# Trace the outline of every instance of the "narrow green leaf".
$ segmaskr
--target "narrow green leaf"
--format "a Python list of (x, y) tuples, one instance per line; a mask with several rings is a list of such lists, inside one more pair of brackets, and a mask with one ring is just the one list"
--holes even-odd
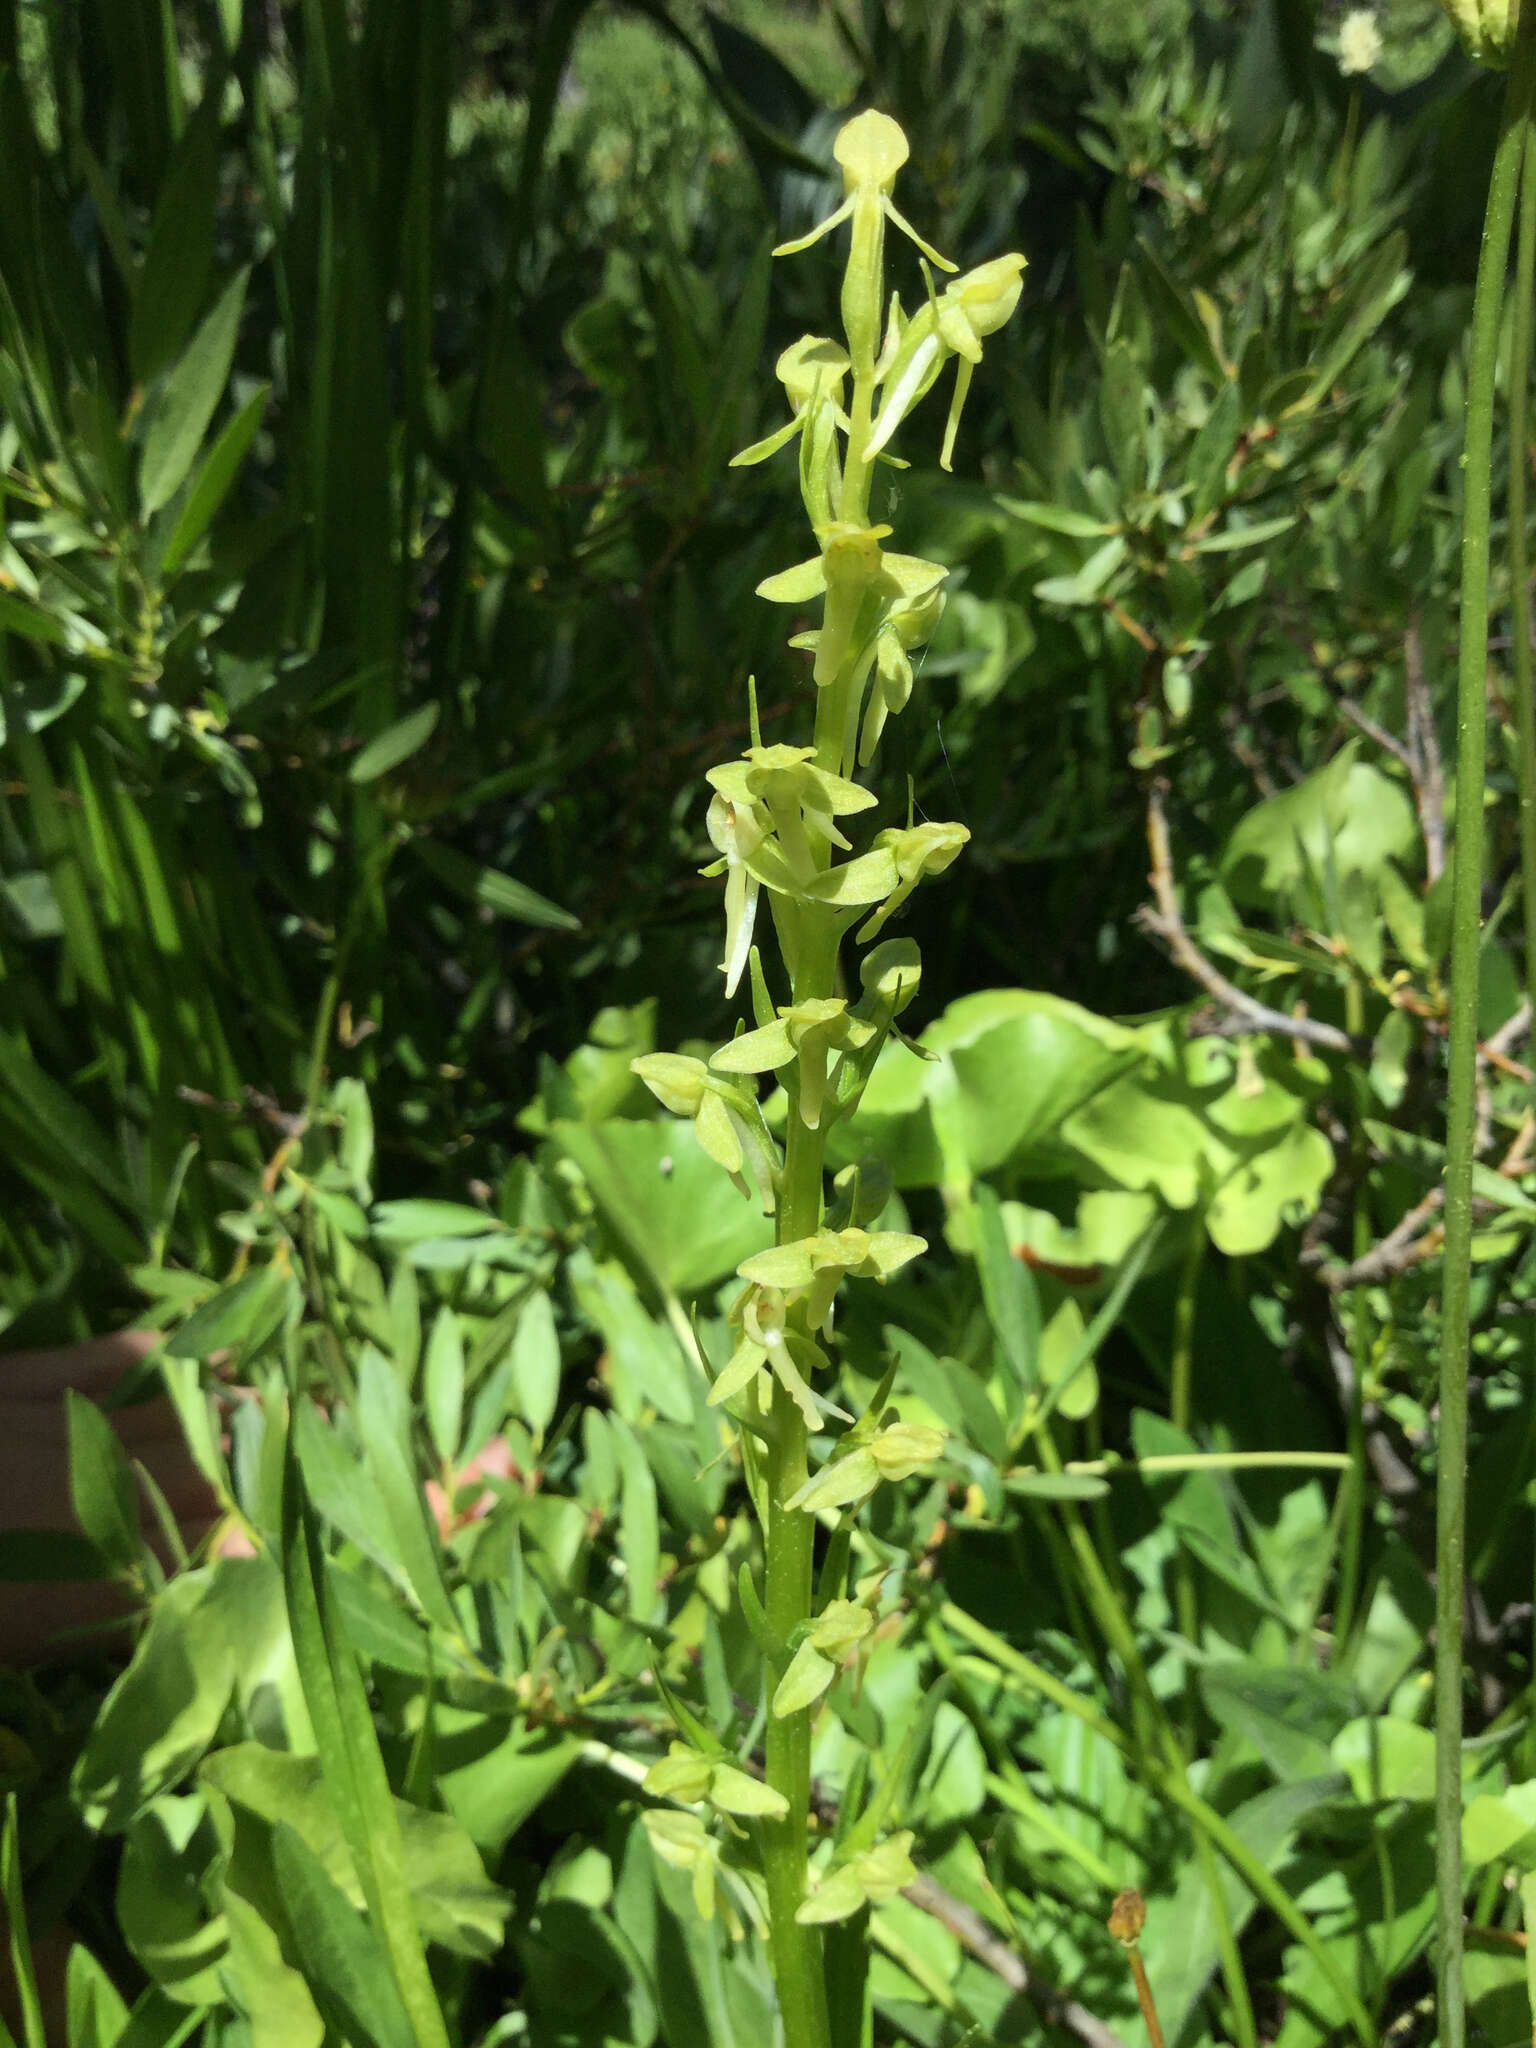
[(457, 1458), (462, 1422), (465, 1375), (464, 1349), (457, 1316), (446, 1303), (438, 1311), (428, 1339), (423, 1376), (423, 1388), (428, 1427), (437, 1456), (447, 1465), (452, 1465)]
[(489, 908), (500, 915), (547, 929), (580, 930), (580, 920), (524, 884), (498, 870), (474, 862), (456, 850), (417, 835), (409, 843), (412, 851), (439, 880), (467, 901)]
[(167, 503), (186, 479), (228, 382), (250, 272), (241, 269), (229, 283), (173, 369), (168, 374), (152, 410), (141, 453), (139, 481), (141, 512), (146, 519)]
[(169, 365), (185, 343), (204, 300), (212, 267), (219, 180), (219, 133), (222, 93), (210, 89), (183, 135), (156, 201), (149, 241), (135, 289), (129, 332), (129, 355), (135, 381), (146, 386)]
[(263, 382), (236, 413), (216, 439), (200, 467), (177, 517), (161, 559), (161, 576), (167, 580), (176, 575), (208, 529), (233, 484), (263, 417), (271, 386)]
[(315, 1730), (317, 1752), (367, 1901), (370, 1920), (386, 1952), (408, 2016), (410, 2048), (448, 2048), (448, 2035), (426, 1963), (405, 1874), (403, 1842), (365, 1688), (337, 1609), (314, 1516), (309, 1509), (290, 1431), (284, 1466), (282, 1559), (291, 1630), (302, 1688)]
[(387, 727), (367, 743), (354, 759), (349, 771), (349, 780), (360, 785), (374, 781), (415, 754), (431, 735), (438, 722), (440, 707), (436, 701), (429, 701)]
[(985, 1182), (977, 1182), (974, 1189), (976, 1259), (984, 1306), (1013, 1386), (1009, 1405), (1017, 1411), (1020, 1396), (1032, 1389), (1036, 1381), (1040, 1331), (1039, 1300), (1029, 1270), (1011, 1255), (996, 1194)]
[(304, 1977), (314, 1998), (338, 2038), (370, 2044), (370, 2048), (417, 2048), (411, 2024), (382, 1948), (371, 1927), (328, 1876), (323, 1864), (295, 1829), (280, 1820), (272, 1832), (273, 1865)]
[(126, 1451), (106, 1415), (76, 1390), (66, 1391), (71, 1501), (78, 1524), (105, 1562), (116, 1571), (132, 1570), (140, 1561), (142, 1549), (135, 1484)]
[(3, 1833), (0, 1837), (0, 1893), (8, 1926), (11, 1979), (20, 2011), (23, 2048), (48, 2048), (29, 1935), (20, 1854), (18, 1808), (16, 1792), (7, 1793)]

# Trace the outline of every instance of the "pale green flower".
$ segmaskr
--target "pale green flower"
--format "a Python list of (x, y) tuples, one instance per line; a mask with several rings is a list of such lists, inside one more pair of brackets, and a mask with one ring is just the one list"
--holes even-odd
[(706, 1801), (725, 1813), (745, 1817), (782, 1818), (788, 1810), (784, 1796), (760, 1780), (720, 1760), (709, 1758), (679, 1742), (671, 1743), (667, 1757), (650, 1766), (643, 1781), (643, 1789), (654, 1796), (693, 1806)]
[(844, 1862), (823, 1877), (797, 1911), (796, 1918), (801, 1924), (820, 1924), (847, 1919), (865, 1906), (887, 1902), (916, 1880), (917, 1874), (910, 1855), (914, 1832), (906, 1829)]
[(842, 312), (854, 365), (867, 369), (872, 362), (879, 332), (884, 223), (888, 219), (941, 269), (952, 271), (956, 267), (931, 247), (896, 209), (890, 196), (897, 175), (909, 157), (909, 147), (900, 126), (889, 117), (870, 109), (844, 125), (834, 142), (834, 155), (842, 168), (846, 195), (841, 205), (807, 234), (775, 248), (776, 257), (806, 249), (845, 219), (850, 220), (852, 237), (842, 294)]

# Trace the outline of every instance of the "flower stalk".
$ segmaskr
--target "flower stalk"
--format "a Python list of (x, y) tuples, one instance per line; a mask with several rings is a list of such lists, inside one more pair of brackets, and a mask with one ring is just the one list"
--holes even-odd
[[(801, 493), (817, 553), (765, 580), (758, 594), (800, 610), (820, 601), (820, 625), (790, 643), (810, 653), (815, 712), (809, 746), (763, 746), (753, 711), (751, 746), (712, 771), (708, 829), (725, 882), (727, 995), (749, 986), (754, 1022), (705, 1062), (662, 1053), (637, 1060), (634, 1069), (673, 1113), (692, 1117), (701, 1146), (775, 1218), (775, 1246), (740, 1266), (744, 1289), (731, 1312), (740, 1342), (716, 1374), (709, 1401), (732, 1419), (763, 1527), (760, 1589), (744, 1575), (743, 1606), (763, 1655), (767, 1723), (764, 1798), (753, 1819), (786, 2048), (831, 2048), (820, 1931), (893, 1894), (914, 1877), (908, 1832), (881, 1833), (878, 1803), (813, 1854), (810, 1812), (813, 1718), (875, 1628), (880, 1576), (847, 1585), (848, 1567), (812, 1572), (817, 1512), (854, 1513), (881, 1483), (899, 1483), (942, 1453), (943, 1436), (888, 1409), (889, 1375), (863, 1418), (840, 1411), (815, 1383), (831, 1369), (835, 1298), (845, 1278), (882, 1282), (924, 1249), (923, 1239), (876, 1226), (890, 1183), (875, 1161), (842, 1177), (830, 1206), (825, 1185), (828, 1134), (852, 1112), (921, 975), (914, 943), (881, 935), (919, 885), (951, 865), (969, 836), (962, 825), (929, 823), (884, 829), (859, 853), (843, 826), (878, 803), (855, 773), (874, 762), (886, 723), (909, 702), (915, 679), (910, 654), (930, 637), (943, 608), (944, 567), (889, 550), (877, 506), (879, 473), (906, 418), (954, 359), (957, 371), (940, 460), (947, 469), (972, 370), (1019, 300), (1024, 258), (1009, 254), (961, 277), (898, 213), (891, 195), (909, 148), (897, 123), (870, 111), (845, 124), (834, 145), (846, 196), (826, 221), (775, 254), (804, 250), (846, 221), (851, 232), (840, 300), (845, 342), (807, 335), (778, 358), (790, 419), (734, 459), (739, 466), (798, 445)], [(658, 1853), (693, 1870), (696, 1896), (712, 1910), (720, 1845), (698, 1814), (648, 1815)], [(687, 1805), (710, 1804), (741, 1775), (728, 1760), (683, 1751), (653, 1770), (647, 1789)], [(922, 302), (909, 318), (883, 280), (888, 226), (915, 242), (922, 260)], [(785, 1098), (782, 1152), (756, 1096), (758, 1075), (776, 1076)], [(777, 945), (779, 989), (761, 955), (759, 909), (765, 896)], [(855, 999), (843, 978), (843, 941), (862, 946)], [(837, 1438), (825, 1459), (812, 1454), (826, 1433)], [(938, 292), (933, 269), (953, 278)]]
[(1474, 55), (1512, 62), (1488, 197), (1475, 290), (1463, 465), (1465, 483), (1458, 689), (1458, 758), (1454, 873), (1438, 1459), (1435, 1694), (1438, 2015), (1442, 2048), (1464, 2048), (1466, 2036), (1461, 1833), (1461, 1778), (1468, 1371), (1479, 957), (1480, 953), (1493, 413), (1505, 279), (1521, 162), (1536, 103), (1536, 7), (1522, 7), (1517, 27), (1506, 0), (1446, 0)]

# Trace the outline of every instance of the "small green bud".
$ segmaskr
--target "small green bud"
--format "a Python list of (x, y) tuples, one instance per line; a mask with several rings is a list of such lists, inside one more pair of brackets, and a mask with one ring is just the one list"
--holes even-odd
[(889, 1005), (892, 1016), (899, 1016), (908, 1006), (918, 991), (921, 977), (921, 954), (916, 942), (910, 939), (894, 939), (873, 947), (859, 962), (860, 982), (868, 997), (877, 998), (882, 1005)]
[(871, 1439), (868, 1448), (884, 1480), (895, 1482), (904, 1480), (942, 1454), (945, 1440), (943, 1432), (932, 1426), (897, 1422), (881, 1430)]
[(672, 1742), (667, 1757), (651, 1765), (642, 1782), (642, 1789), (656, 1797), (672, 1799), (686, 1805), (698, 1804), (708, 1796), (713, 1766), (708, 1758), (680, 1743)]

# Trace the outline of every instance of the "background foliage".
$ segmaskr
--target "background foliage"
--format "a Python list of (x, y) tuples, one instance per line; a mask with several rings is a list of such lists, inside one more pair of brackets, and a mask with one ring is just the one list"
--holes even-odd
[[(891, 1212), (945, 1247), (923, 1275), (854, 1304), (842, 1333), (843, 1398), (857, 1412), (895, 1358), (904, 1414), (950, 1432), (939, 1477), (883, 1496), (852, 1537), (890, 1612), (818, 1726), (815, 1785), (829, 1831), (875, 1803), (916, 1837), (923, 1887), (870, 1914), (875, 2041), (1084, 2039), (1077, 2007), (1136, 2040), (1136, 1993), (1106, 1917), (1122, 1884), (1149, 1900), (1142, 1949), (1169, 2042), (1431, 2041), (1428, 1669), (1447, 817), (1464, 334), (1497, 91), (1405, 0), (1368, 79), (1339, 75), (1336, 11), (1300, 5), (634, 6), (24, 0), (0, 10), (0, 431), (6, 528), (0, 547), (0, 1312), (18, 1345), (151, 1319), (196, 1458), (253, 1555), (162, 1562), (140, 1537), (133, 1473), (87, 1403), (71, 1411), (75, 1504), (92, 1567), (133, 1587), (148, 1613), (115, 1663), (7, 1682), (0, 1766), (19, 1800), (3, 1873), (13, 1928), (69, 1931), (69, 2043), (753, 2043), (772, 2039), (771, 1993), (746, 1891), (708, 1922), (640, 1827), (639, 1777), (694, 1714), (752, 1758), (762, 1729), (737, 1575), (753, 1537), (691, 1350), (722, 1360), (732, 1273), (766, 1228), (629, 1075), (632, 1055), (725, 1033), (702, 772), (742, 731), (754, 673), (767, 741), (785, 735), (804, 680), (755, 584), (799, 549), (793, 476), (725, 463), (776, 421), (773, 356), (832, 318), (833, 265), (770, 270), (768, 247), (827, 211), (830, 138), (850, 101), (881, 106), (913, 137), (909, 217), (965, 264), (1026, 250), (1026, 307), (968, 408), (953, 476), (901, 474), (902, 544), (953, 566), (950, 607), (883, 775), (884, 823), (917, 804), (970, 825), (968, 859), (908, 915), (925, 951), (921, 1061), (888, 1054), (847, 1149), (888, 1160)], [(1529, 2038), (1518, 1877), (1530, 1867), (1531, 1156), (1509, 743), (1493, 757), (1477, 1328), (1467, 1779), (1473, 2016), (1495, 2044)], [(1502, 710), (1510, 645), (1496, 621), (1491, 695)]]

